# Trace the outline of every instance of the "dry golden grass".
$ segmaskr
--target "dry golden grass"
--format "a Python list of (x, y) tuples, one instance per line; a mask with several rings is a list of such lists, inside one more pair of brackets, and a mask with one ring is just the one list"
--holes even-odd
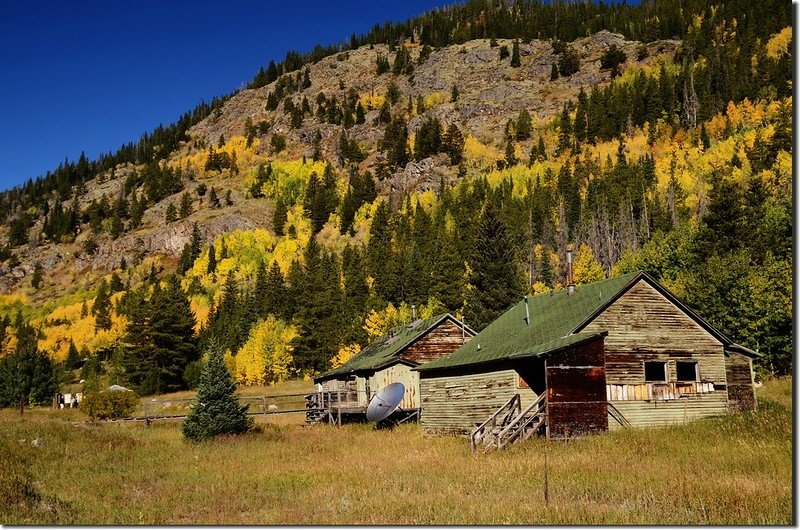
[[(424, 436), (415, 424), (378, 432), (368, 425), (302, 427), (260, 422), (261, 431), (237, 438), (221, 438), (197, 445), (183, 441), (176, 421), (152, 424), (84, 424), (78, 411), (35, 411), (22, 419), (10, 410), (0, 415), (0, 523), (137, 524), (326, 524), (505, 523), (550, 524), (790, 524), (792, 520), (792, 434), (791, 379), (769, 381), (759, 392), (760, 406), (758, 413), (726, 416), (663, 429), (620, 431), (563, 443), (534, 440), (513, 446), (508, 451), (472, 456), (465, 438)], [(548, 446), (550, 505), (543, 503), (544, 453)], [(30, 440), (40, 435), (46, 443), (42, 448), (31, 447)]]

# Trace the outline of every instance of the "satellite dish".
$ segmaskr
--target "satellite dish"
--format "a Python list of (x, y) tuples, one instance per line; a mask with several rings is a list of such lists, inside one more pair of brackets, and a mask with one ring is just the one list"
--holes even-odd
[(366, 419), (370, 422), (377, 422), (386, 418), (396, 410), (404, 397), (405, 389), (403, 383), (392, 383), (379, 391), (372, 399), (366, 411)]

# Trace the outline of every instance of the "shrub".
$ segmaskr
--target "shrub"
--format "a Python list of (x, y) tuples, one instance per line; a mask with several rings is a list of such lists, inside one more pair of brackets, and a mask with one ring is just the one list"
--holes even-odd
[(88, 413), (90, 417), (102, 420), (117, 419), (128, 417), (132, 414), (138, 404), (138, 399), (135, 393), (131, 391), (115, 390), (117, 391), (106, 391), (92, 392), (88, 393), (84, 396), (82, 406)]

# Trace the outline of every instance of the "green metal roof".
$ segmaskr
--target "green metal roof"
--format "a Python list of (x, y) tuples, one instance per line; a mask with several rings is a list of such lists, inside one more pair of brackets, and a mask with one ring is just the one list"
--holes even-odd
[[(431, 329), (448, 318), (461, 327), (461, 322), (447, 312), (425, 319), (419, 319), (413, 322), (395, 327), (366, 347), (340, 367), (324, 373), (314, 378), (316, 382), (332, 378), (339, 375), (350, 374), (357, 372), (373, 371), (397, 362), (402, 362), (400, 355), (404, 349), (413, 343)], [(467, 327), (467, 331), (471, 336), (476, 333)]]
[(594, 333), (574, 333), (579, 326), (601, 309), (641, 276), (647, 276), (639, 271), (596, 282), (578, 286), (572, 296), (565, 290), (528, 297), (530, 324), (526, 323), (525, 300), (521, 301), (503, 314), (460, 348), (448, 356), (433, 360), (417, 368), (421, 372), (490, 362), (539, 355), (586, 340), (598, 335)]

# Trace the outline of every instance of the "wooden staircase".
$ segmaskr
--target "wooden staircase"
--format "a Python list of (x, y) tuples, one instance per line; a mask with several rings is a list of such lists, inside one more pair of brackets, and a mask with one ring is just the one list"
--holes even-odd
[(525, 440), (536, 434), (545, 427), (547, 418), (545, 393), (542, 393), (536, 400), (524, 409), (522, 409), (520, 395), (516, 394), (497, 410), (486, 420), (477, 426), (470, 436), (470, 443), (473, 454), (480, 446), (486, 451), (494, 448), (501, 449), (518, 440)]

